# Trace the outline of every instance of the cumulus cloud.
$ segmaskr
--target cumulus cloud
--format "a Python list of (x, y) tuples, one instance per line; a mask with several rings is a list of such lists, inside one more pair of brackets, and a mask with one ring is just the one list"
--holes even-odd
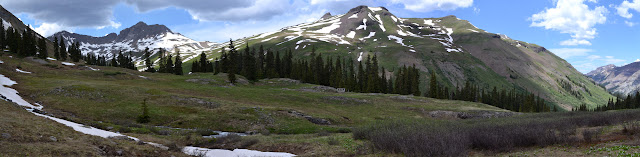
[(392, 3), (400, 4), (404, 5), (405, 9), (417, 12), (429, 12), (439, 10), (445, 11), (458, 9), (459, 8), (466, 8), (472, 6), (473, 2), (473, 0), (391, 0)]
[(558, 56), (566, 60), (571, 62), (577, 70), (583, 73), (587, 73), (603, 65), (612, 64), (618, 64), (625, 63), (627, 60), (615, 58), (614, 56), (604, 56), (589, 54), (595, 52), (595, 51), (591, 49), (577, 48), (556, 48), (554, 49), (548, 49), (552, 52)]
[[(545, 29), (559, 31), (562, 33), (570, 34), (572, 39), (560, 42), (560, 45), (572, 46), (579, 45), (591, 45), (590, 39), (594, 39), (597, 33), (595, 26), (597, 24), (604, 24), (606, 21), (606, 15), (609, 11), (603, 6), (598, 6), (591, 10), (587, 4), (585, 4), (585, 0), (557, 0), (555, 8), (548, 8), (543, 11), (533, 15), (529, 18), (532, 22), (531, 27), (544, 27)], [(588, 2), (594, 2), (596, 1), (590, 0)]]
[(636, 23), (628, 21), (625, 21), (625, 24), (630, 27), (632, 27), (636, 25)]
[(33, 29), (36, 31), (36, 32), (43, 36), (47, 37), (52, 35), (57, 32), (64, 31), (62, 30), (72, 31), (71, 28), (65, 27), (55, 23), (43, 23), (38, 27)]
[(558, 48), (556, 49), (550, 49), (551, 52), (564, 59), (567, 59), (575, 57), (585, 56), (589, 55), (590, 52), (594, 52), (593, 51), (592, 49), (572, 48)]
[(619, 15), (625, 18), (629, 19), (633, 17), (633, 14), (628, 11), (631, 10), (640, 11), (640, 0), (633, 0), (633, 2), (628, 2), (630, 1), (625, 0), (618, 6), (616, 8), (618, 15)]
[(178, 1), (174, 0), (123, 0), (128, 4), (136, 7), (139, 12), (147, 12), (152, 10), (173, 7), (184, 9), (188, 11), (194, 19), (202, 21), (234, 21), (257, 20), (267, 20), (273, 17), (281, 14), (292, 8), (294, 6), (287, 0), (244, 0), (224, 1), (212, 0), (208, 1), (198, 0), (182, 0)]
[(45, 1), (39, 0), (0, 0), (0, 3), (7, 9), (15, 14), (26, 13), (31, 18), (50, 24), (55, 23), (60, 26), (79, 27), (94, 27), (109, 26), (114, 22), (112, 18), (113, 12), (113, 6), (117, 4), (118, 0), (71, 0), (55, 1), (49, 0)]

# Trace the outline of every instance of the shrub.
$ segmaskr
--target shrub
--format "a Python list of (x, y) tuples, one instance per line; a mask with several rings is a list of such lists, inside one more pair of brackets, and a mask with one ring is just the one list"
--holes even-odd
[[(399, 153), (409, 156), (466, 156), (469, 149), (476, 149), (494, 151), (510, 151), (518, 147), (546, 146), (556, 144), (569, 144), (581, 140), (589, 142), (597, 138), (598, 130), (583, 130), (581, 139), (575, 138), (578, 133), (577, 129), (581, 127), (607, 126), (622, 123), (626, 121), (635, 121), (640, 120), (640, 110), (625, 110), (627, 111), (603, 112), (540, 113), (508, 118), (473, 120), (443, 121), (423, 120), (401, 121), (386, 121), (360, 127), (353, 129), (353, 138), (369, 140), (373, 144), (373, 148), (392, 153)], [(629, 134), (640, 133), (640, 126), (635, 123), (626, 123), (623, 130)]]

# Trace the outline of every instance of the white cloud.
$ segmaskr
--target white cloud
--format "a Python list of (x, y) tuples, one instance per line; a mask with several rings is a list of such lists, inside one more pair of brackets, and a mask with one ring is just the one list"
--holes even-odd
[(633, 0), (633, 2), (628, 2), (630, 1), (625, 0), (618, 6), (616, 8), (618, 15), (619, 15), (625, 18), (629, 19), (633, 17), (633, 14), (628, 11), (631, 9), (636, 11), (640, 11), (640, 0)]
[(586, 0), (557, 0), (555, 8), (549, 8), (530, 17), (532, 27), (544, 27), (545, 29), (559, 31), (562, 33), (570, 34), (572, 39), (560, 42), (560, 44), (569, 46), (582, 45), (590, 45), (592, 44), (587, 40), (594, 39), (597, 33), (594, 27), (597, 24), (604, 24), (606, 21), (606, 15), (609, 11), (603, 6), (598, 6), (591, 10), (588, 5), (584, 3)]
[(71, 29), (67, 27), (59, 25), (55, 23), (42, 23), (40, 26), (34, 29), (36, 32), (45, 37), (51, 36), (57, 32), (64, 30), (72, 31), (71, 30)]
[(0, 0), (0, 4), (14, 14), (26, 13), (28, 17), (44, 23), (48, 23), (50, 24), (55, 23), (62, 26), (79, 27), (98, 27), (111, 25), (113, 13), (113, 8), (120, 0), (66, 0), (62, 1), (46, 0)]
[(632, 27), (636, 25), (637, 23), (632, 22), (628, 21), (625, 21), (625, 23), (627, 26)]
[(590, 49), (577, 49), (575, 50), (563, 48), (561, 49), (552, 49), (551, 51), (557, 54), (559, 54), (555, 52), (563, 52), (562, 50), (567, 51), (565, 55), (570, 54), (568, 55), (574, 54), (570, 57), (562, 57), (570, 62), (577, 70), (583, 73), (587, 73), (601, 66), (609, 64), (621, 64), (626, 62), (626, 60), (616, 58), (612, 56), (591, 55), (588, 53), (595, 52)]
[(568, 46), (587, 45), (591, 45), (591, 42), (588, 41), (583, 39), (571, 39), (563, 41), (559, 44), (561, 45)]
[(293, 4), (295, 3), (290, 3), (289, 0), (236, 0), (232, 1), (210, 0), (206, 1), (198, 0), (178, 0), (180, 1), (172, 0), (123, 0), (128, 4), (134, 6), (141, 12), (146, 12), (158, 9), (162, 9), (170, 7), (174, 7), (187, 10), (191, 15), (193, 19), (204, 21), (235, 21), (258, 20), (267, 20), (271, 18), (282, 14), (290, 10), (294, 9)]
[(439, 10), (445, 11), (458, 9), (459, 8), (466, 8), (472, 6), (473, 2), (473, 0), (391, 0), (392, 3), (400, 4), (404, 5), (405, 9), (417, 12), (429, 12)]
[(586, 58), (592, 61), (597, 59), (601, 59), (603, 57), (596, 55), (591, 55)]
[(568, 59), (570, 58), (577, 57), (588, 56), (590, 52), (594, 52), (593, 51), (592, 49), (572, 48), (558, 48), (556, 49), (549, 49), (551, 52), (564, 59)]

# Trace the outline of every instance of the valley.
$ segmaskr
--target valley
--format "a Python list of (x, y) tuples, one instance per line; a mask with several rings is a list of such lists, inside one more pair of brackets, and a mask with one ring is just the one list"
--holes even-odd
[(323, 17), (274, 31), (231, 40), (222, 43), (194, 40), (161, 24), (148, 24), (142, 21), (120, 31), (97, 37), (64, 30), (45, 37), (4, 8), (0, 9), (3, 30), (0, 34), (0, 127), (0, 156), (230, 156), (521, 156), (640, 156), (640, 96), (635, 95), (639, 61), (622, 66), (608, 65), (584, 75), (566, 60), (543, 46), (510, 38), (506, 34), (492, 33), (477, 27), (470, 22), (452, 15), (436, 18), (401, 18), (385, 7), (373, 7), (362, 5), (336, 15), (327, 12)]

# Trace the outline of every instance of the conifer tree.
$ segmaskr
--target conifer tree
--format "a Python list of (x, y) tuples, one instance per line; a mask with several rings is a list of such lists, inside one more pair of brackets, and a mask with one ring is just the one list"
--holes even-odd
[(54, 57), (56, 60), (60, 60), (60, 54), (59, 50), (60, 50), (58, 39), (57, 37), (54, 37), (54, 42), (53, 44), (54, 48), (53, 46), (54, 50)]
[(183, 75), (182, 62), (180, 55), (180, 53), (178, 49), (176, 47), (176, 53), (177, 53), (174, 66), (174, 74), (179, 75)]
[(152, 72), (152, 73), (156, 72), (155, 67), (154, 69), (153, 64), (151, 60), (151, 53), (148, 47), (146, 47), (144, 51), (144, 55), (145, 61), (146, 72)]
[(59, 50), (60, 56), (60, 60), (62, 61), (66, 61), (67, 59), (68, 54), (67, 51), (66, 45), (63, 37), (60, 38), (60, 44), (59, 42), (60, 46)]
[[(41, 59), (46, 59), (48, 57), (47, 48), (46, 40), (47, 39), (43, 38), (39, 40), (38, 43), (39, 52), (38, 57)], [(0, 32), (2, 32), (1, 30)]]
[(0, 28), (3, 28), (0, 31), (0, 49), (5, 49), (7, 44), (6, 41), (6, 33), (4, 27), (4, 21), (3, 23), (0, 19)]

